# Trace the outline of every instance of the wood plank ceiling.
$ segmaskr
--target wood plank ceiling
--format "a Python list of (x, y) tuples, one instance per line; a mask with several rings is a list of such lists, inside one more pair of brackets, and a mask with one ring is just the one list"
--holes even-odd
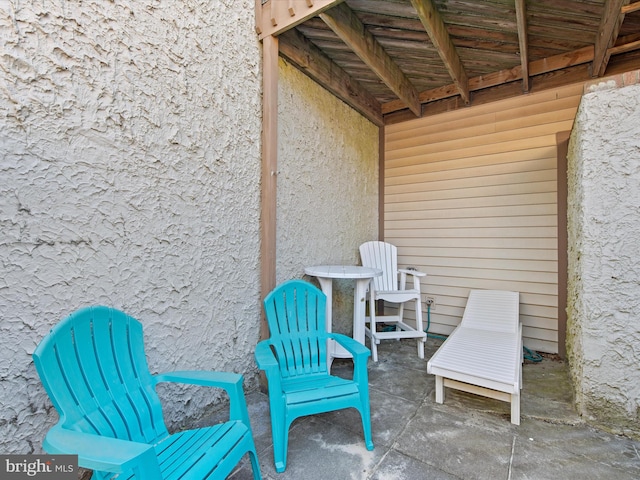
[(256, 28), (261, 39), (268, 35), (278, 36), (279, 54), (378, 126), (536, 91), (555, 86), (640, 68), (640, 0), (633, 3), (628, 0), (256, 0)]

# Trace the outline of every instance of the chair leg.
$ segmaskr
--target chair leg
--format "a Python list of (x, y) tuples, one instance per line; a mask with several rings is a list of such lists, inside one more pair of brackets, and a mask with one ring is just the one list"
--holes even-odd
[(370, 414), (365, 415), (365, 414), (361, 412), (363, 428), (365, 444), (367, 450), (371, 451), (374, 449), (374, 445), (372, 439), (370, 421)]
[(252, 469), (253, 475), (254, 480), (261, 480), (262, 477), (256, 449), (250, 428), (244, 440), (244, 448), (246, 453), (248, 453)]
[(436, 374), (436, 380), (435, 395), (436, 403), (442, 404), (444, 401), (444, 380), (442, 376), (437, 376)]
[(368, 385), (366, 383), (360, 386), (360, 399), (361, 407), (358, 409), (360, 413), (362, 422), (364, 438), (366, 448), (370, 451), (374, 449), (374, 445), (372, 439), (371, 429), (369, 393), (368, 390)]
[(281, 402), (275, 401), (270, 401), (273, 449), (275, 470), (279, 473), (285, 472), (286, 464), (288, 441), (288, 431), (289, 425), (287, 421), (285, 411), (286, 407)]
[(288, 427), (281, 425), (277, 428), (282, 428), (278, 442), (276, 443), (275, 438), (273, 448), (274, 452), (274, 462), (275, 468), (277, 473), (281, 473), (285, 471), (286, 467), (287, 456), (288, 438)]
[(424, 359), (424, 340), (422, 339), (418, 339), (417, 342), (418, 355), (420, 359)]
[[(419, 332), (423, 332), (422, 310), (421, 306), (420, 297), (416, 301), (416, 328)], [(418, 338), (417, 343), (418, 355), (420, 359), (424, 359), (424, 352), (425, 338)]]
[(511, 423), (516, 425), (520, 425), (520, 393), (516, 394), (511, 394)]
[(371, 345), (372, 359), (374, 362), (378, 362), (377, 344), (379, 343), (376, 337), (376, 330), (377, 332), (376, 323), (376, 313), (375, 309), (376, 307), (375, 300), (372, 294), (369, 301), (370, 325), (370, 341)]
[(376, 340), (372, 338), (371, 346), (372, 356), (372, 360), (377, 363), (378, 361), (377, 347)]
[(249, 451), (249, 456), (252, 467), (252, 469), (254, 480), (261, 480), (262, 478), (258, 458), (255, 449)]

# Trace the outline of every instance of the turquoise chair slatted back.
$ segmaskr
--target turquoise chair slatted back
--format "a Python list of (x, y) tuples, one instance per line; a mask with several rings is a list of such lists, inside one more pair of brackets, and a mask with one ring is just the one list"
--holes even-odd
[(264, 306), (270, 331), (270, 342), (276, 356), (279, 360), (280, 371), (283, 379), (316, 373), (327, 373), (327, 336), (325, 319), (326, 315), (326, 297), (324, 293), (312, 284), (299, 280), (290, 280), (280, 285), (264, 299)]
[(160, 401), (156, 393), (145, 357), (142, 326), (138, 321), (122, 312), (106, 307), (99, 306), (81, 309), (60, 322), (40, 344), (33, 355), (35, 365), (44, 387), (60, 415), (63, 427), (104, 436), (151, 444), (168, 434), (163, 418)]

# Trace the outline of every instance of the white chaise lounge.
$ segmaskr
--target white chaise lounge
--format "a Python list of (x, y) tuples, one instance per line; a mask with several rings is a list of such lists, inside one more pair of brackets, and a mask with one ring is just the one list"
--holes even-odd
[(511, 422), (520, 425), (520, 391), (522, 387), (522, 365), (523, 359), (522, 328), (519, 318), (519, 292), (488, 290), (471, 290), (461, 323), (444, 342), (428, 362), (427, 372), (436, 376), (436, 403), (443, 403), (445, 387), (452, 388), (504, 401), (511, 403)]

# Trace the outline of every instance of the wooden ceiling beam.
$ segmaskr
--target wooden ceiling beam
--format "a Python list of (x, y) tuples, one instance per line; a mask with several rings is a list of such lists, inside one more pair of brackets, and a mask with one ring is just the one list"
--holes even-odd
[(529, 92), (530, 88), (528, 58), (527, 22), (526, 17), (526, 5), (525, 0), (515, 0), (515, 5), (520, 54), (523, 89), (524, 92)]
[(631, 13), (640, 10), (640, 1), (637, 1), (637, 2), (623, 6), (621, 9), (621, 13), (624, 14)]
[(371, 33), (367, 31), (362, 23), (348, 6), (343, 3), (320, 14), (320, 17), (352, 50), (398, 97), (417, 117), (421, 116), (421, 107), (416, 89)]
[(349, 105), (377, 126), (381, 126), (384, 124), (379, 101), (372, 95), (356, 80), (351, 77), (312, 43), (296, 30), (292, 29), (279, 36), (279, 41), (280, 54), (313, 80), (335, 96)]
[[(564, 69), (552, 71), (533, 77), (532, 91), (539, 92), (551, 88), (556, 88), (575, 83), (584, 83), (592, 79), (590, 72), (591, 65), (587, 62)], [(488, 88), (474, 94), (473, 105), (480, 105), (522, 95), (521, 88), (515, 82), (503, 84)], [(637, 70), (640, 59), (640, 52), (635, 51), (612, 59), (607, 75), (615, 75)], [(423, 117), (426, 117), (465, 108), (457, 95), (432, 102), (423, 106)], [(412, 114), (406, 110), (395, 112), (385, 117), (385, 125), (397, 124), (411, 119)], [(589, 47), (593, 52), (593, 46)]]
[(609, 56), (615, 55), (632, 51), (640, 49), (640, 38), (638, 38), (638, 35), (630, 35), (628, 36), (619, 38), (618, 44), (608, 50)]
[(448, 32), (446, 26), (432, 0), (410, 0), (417, 13), (422, 23), (452, 79), (465, 103), (468, 104), (470, 101), (468, 78), (460, 58)]
[[(575, 66), (591, 62), (594, 57), (594, 50), (592, 46), (588, 46), (575, 51), (546, 58), (531, 62), (529, 66), (530, 75), (535, 76), (556, 71), (560, 71)], [(473, 78), (469, 80), (470, 91), (476, 91), (498, 86), (522, 79), (522, 70), (520, 65), (513, 68)], [(441, 87), (421, 92), (418, 97), (423, 104), (455, 96), (457, 92), (455, 85), (448, 85)], [(386, 115), (406, 108), (402, 103), (394, 101), (382, 104), (382, 114)]]
[(604, 10), (594, 46), (594, 57), (592, 65), (592, 77), (599, 77), (604, 76), (610, 56), (608, 51), (616, 42), (620, 27), (624, 18), (623, 8), (629, 4), (629, 0), (605, 0)]

